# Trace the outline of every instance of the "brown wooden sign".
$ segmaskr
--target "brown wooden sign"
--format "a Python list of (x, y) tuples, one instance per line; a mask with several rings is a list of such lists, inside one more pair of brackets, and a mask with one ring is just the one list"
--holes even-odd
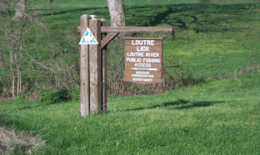
[(137, 37), (124, 37), (125, 43), (125, 69), (123, 81), (128, 81), (133, 83), (144, 84), (157, 83), (161, 83), (162, 81), (162, 74), (161, 70), (162, 64), (162, 44), (163, 38), (157, 38)]

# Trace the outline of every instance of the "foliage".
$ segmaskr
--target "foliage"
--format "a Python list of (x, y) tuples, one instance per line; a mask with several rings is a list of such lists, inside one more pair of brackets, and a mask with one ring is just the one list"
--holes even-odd
[(40, 101), (48, 104), (57, 103), (63, 101), (67, 101), (72, 99), (72, 97), (70, 93), (69, 94), (68, 90), (53, 90), (51, 91), (46, 91), (39, 93), (39, 97), (38, 101)]
[(80, 93), (80, 88), (76, 87), (73, 89), (68, 90), (69, 94), (70, 97), (71, 95), (71, 100), (74, 101), (79, 101), (80, 99), (81, 94)]
[[(130, 88), (131, 91), (133, 91), (135, 87), (136, 89), (135, 88), (136, 93), (135, 91), (136, 94), (136, 95), (151, 94), (151, 90), (148, 89), (143, 86), (144, 85), (133, 84)], [(136, 90), (137, 88), (137, 92)]]
[(201, 4), (202, 3), (212, 2), (212, 0), (200, 0)]

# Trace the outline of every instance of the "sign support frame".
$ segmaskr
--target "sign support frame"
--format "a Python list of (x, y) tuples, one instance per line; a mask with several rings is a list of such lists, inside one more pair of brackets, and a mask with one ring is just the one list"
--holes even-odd
[(131, 27), (127, 26), (113, 27), (107, 26), (107, 21), (104, 19), (98, 19), (96, 15), (83, 14), (80, 18), (80, 27), (77, 27), (77, 32), (80, 32), (81, 39), (88, 26), (93, 34), (97, 40), (99, 44), (89, 45), (88, 44), (80, 45), (80, 75), (81, 105), (81, 116), (85, 116), (90, 114), (90, 112), (98, 114), (101, 111), (107, 111), (107, 50), (106, 45), (113, 39), (121, 32), (140, 33), (174, 33), (174, 27)]

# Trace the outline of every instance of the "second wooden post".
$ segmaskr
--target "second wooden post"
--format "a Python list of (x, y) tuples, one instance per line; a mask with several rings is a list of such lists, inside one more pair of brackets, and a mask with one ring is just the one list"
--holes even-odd
[(92, 18), (89, 23), (89, 28), (98, 42), (100, 44), (91, 44), (89, 50), (90, 54), (89, 57), (89, 61), (90, 85), (90, 112), (95, 113), (99, 113), (99, 112), (101, 109), (101, 101), (102, 103), (101, 96), (101, 89), (102, 83), (101, 78), (102, 74), (101, 57), (101, 45), (100, 47), (101, 39), (101, 23), (100, 19), (97, 19), (97, 16), (93, 15), (91, 15)]

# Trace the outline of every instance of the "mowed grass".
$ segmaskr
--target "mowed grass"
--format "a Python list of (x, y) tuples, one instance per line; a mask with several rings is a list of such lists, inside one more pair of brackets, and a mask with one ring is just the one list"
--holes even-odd
[(260, 89), (260, 71), (252, 74), (242, 76), (236, 79), (214, 80), (208, 83), (192, 86), (163, 94), (147, 96), (139, 96), (108, 98), (108, 111), (99, 115), (89, 115), (85, 117), (80, 116), (80, 102), (73, 102), (52, 104), (19, 102), (7, 103), (0, 103), (0, 126), (14, 126), (15, 130), (34, 131), (46, 128), (39, 133), (47, 143), (47, 147), (35, 154), (116, 154), (120, 155), (125, 154), (230, 154), (256, 155), (259, 154), (260, 138), (260, 99), (259, 95)]

